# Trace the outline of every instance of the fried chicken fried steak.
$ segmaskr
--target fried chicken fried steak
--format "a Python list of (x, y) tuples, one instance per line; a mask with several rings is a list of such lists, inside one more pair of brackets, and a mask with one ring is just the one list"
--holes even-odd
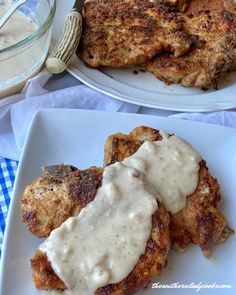
[[(227, 222), (225, 217), (217, 207), (221, 198), (220, 191), (220, 187), (217, 181), (210, 173), (203, 159), (200, 163), (198, 186), (195, 191), (187, 197), (187, 206), (175, 214), (171, 214), (170, 231), (172, 247), (178, 250), (185, 249), (190, 242), (199, 244), (205, 256), (210, 256), (212, 247), (215, 243), (222, 242), (234, 232), (227, 226)], [(142, 126), (136, 128), (127, 135), (125, 134), (119, 133), (109, 136), (105, 144), (104, 155), (104, 165), (106, 166), (122, 160), (134, 154), (145, 141), (158, 141), (163, 139), (159, 131), (151, 128)]]
[(97, 0), (85, 3), (84, 14), (84, 28), (80, 47), (78, 51), (79, 55), (86, 64), (91, 67), (107, 66), (114, 67), (120, 67), (136, 65), (143, 63), (146, 70), (152, 73), (158, 78), (168, 84), (179, 83), (186, 87), (194, 87), (207, 88), (212, 85), (217, 89), (219, 81), (227, 71), (235, 68), (236, 56), (236, 2), (232, 0), (161, 0), (157, 1), (143, 0)]
[(196, 87), (207, 88), (212, 84), (216, 89), (219, 81), (225, 73), (228, 70), (235, 64), (236, 58), (236, 15), (232, 12), (236, 12), (236, 2), (233, 3), (231, 0), (192, 0), (187, 10), (182, 16), (183, 22), (183, 27), (185, 32), (193, 37), (193, 43), (190, 51), (183, 56), (177, 58), (170, 52), (160, 54), (153, 58), (146, 61), (145, 65), (146, 69), (154, 74), (158, 78), (168, 84), (173, 83), (179, 83), (187, 87)]
[(91, 167), (85, 170), (80, 170), (71, 166), (59, 165), (50, 167), (44, 169), (44, 175), (34, 180), (30, 185), (26, 187), (23, 196), (21, 205), (22, 209), (22, 218), (25, 223), (27, 223), (29, 230), (35, 235), (41, 238), (49, 236), (52, 230), (58, 227), (68, 218), (72, 216), (77, 216), (81, 209), (94, 199), (97, 189), (101, 186), (103, 169), (95, 167)]
[[(79, 54), (82, 59), (88, 66), (93, 67), (105, 66), (116, 67), (130, 66), (142, 63), (165, 50), (172, 52), (177, 57), (182, 55), (188, 51), (192, 41), (190, 37), (182, 30), (182, 23), (178, 18), (176, 12), (166, 5), (162, 5), (159, 1), (139, 0), (93, 0), (85, 3), (83, 16), (84, 26), (79, 50)], [(161, 2), (167, 4), (176, 5), (183, 9), (185, 8), (187, 1), (182, 1), (170, 0)]]
[[(101, 186), (103, 169), (94, 167), (82, 171), (69, 166), (61, 166), (54, 167), (48, 171), (49, 167), (45, 169), (45, 175), (37, 179), (30, 185), (25, 190), (22, 202), (23, 218), (27, 224), (32, 233), (40, 237), (47, 237), (53, 229), (59, 227), (68, 217), (78, 215), (81, 209), (94, 199), (97, 189)], [(152, 217), (152, 229), (150, 237), (147, 242), (146, 250), (139, 260), (132, 272), (123, 280), (116, 284), (112, 284), (99, 288), (96, 293), (97, 295), (114, 294), (116, 295), (131, 294), (147, 285), (154, 275), (159, 275), (166, 262), (166, 258), (170, 247), (169, 226), (169, 215), (160, 203), (158, 208)], [(34, 272), (33, 277), (35, 285), (38, 289), (48, 290), (55, 289), (66, 289), (64, 282), (57, 276), (52, 267), (45, 254), (38, 250), (31, 261), (32, 268)]]
[[(96, 291), (95, 295), (119, 295), (132, 294), (146, 286), (155, 275), (160, 275), (162, 269), (166, 263), (166, 258), (170, 247), (169, 228), (169, 216), (163, 206), (160, 205), (152, 217), (152, 229), (150, 238), (148, 239), (145, 253), (141, 256), (137, 264), (128, 276), (120, 282), (115, 284), (110, 284), (100, 288)], [(58, 278), (53, 269), (45, 254), (38, 250), (31, 261), (31, 265), (34, 273), (33, 278), (36, 288), (45, 290), (58, 289), (66, 289), (65, 284)]]

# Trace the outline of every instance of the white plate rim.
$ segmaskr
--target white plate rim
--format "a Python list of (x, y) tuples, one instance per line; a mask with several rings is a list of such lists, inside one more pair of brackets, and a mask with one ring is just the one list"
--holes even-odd
[(26, 148), (25, 148), (30, 140), (30, 137), (34, 126), (36, 121), (36, 118), (40, 112), (41, 111), (37, 111), (34, 115), (31, 120), (30, 127), (29, 127), (27, 132), (25, 141), (22, 150), (22, 152), (20, 157), (16, 175), (10, 200), (10, 204), (6, 220), (5, 229), (3, 240), (1, 255), (0, 262), (0, 294), (2, 294), (3, 283), (4, 275), (4, 266), (6, 265), (7, 253), (7, 245), (8, 239), (10, 235), (10, 229), (12, 222), (13, 224), (13, 219), (15, 207), (15, 203), (17, 202), (17, 193), (16, 193), (20, 184), (19, 181), (20, 176), (22, 168), (23, 159), (25, 158), (26, 154)]
[[(148, 102), (135, 96), (130, 95), (134, 89), (133, 87), (123, 84), (106, 75), (100, 71), (96, 69), (92, 69), (83, 64), (83, 63), (78, 57), (74, 55), (67, 70), (70, 74), (83, 83), (93, 89), (99, 92), (111, 97), (128, 103), (135, 104), (141, 106), (153, 108), (163, 110), (183, 112), (210, 112), (231, 109), (236, 107), (236, 99), (232, 93), (230, 98), (222, 102), (220, 97), (225, 94), (221, 92), (228, 92), (223, 90), (218, 90), (213, 92), (193, 95), (185, 95), (185, 99), (194, 99), (196, 100), (201, 99), (201, 104), (196, 104), (192, 106), (184, 106), (182, 101), (174, 103), (168, 102), (168, 101), (173, 99), (173, 96), (168, 94), (164, 94), (159, 98), (166, 100), (167, 102), (160, 102), (156, 103), (152, 102)], [(94, 73), (92, 78), (91, 71), (95, 72)], [(105, 79), (106, 83), (102, 83)]]

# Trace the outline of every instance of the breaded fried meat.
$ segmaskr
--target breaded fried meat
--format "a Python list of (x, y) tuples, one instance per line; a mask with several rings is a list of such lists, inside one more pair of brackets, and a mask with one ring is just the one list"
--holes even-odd
[[(199, 244), (205, 256), (209, 256), (212, 248), (215, 243), (225, 240), (233, 231), (227, 226), (227, 222), (225, 217), (218, 208), (218, 204), (221, 198), (220, 187), (217, 181), (210, 173), (204, 160), (202, 160), (199, 165), (199, 180), (197, 188), (192, 194), (187, 197), (187, 206), (175, 214), (171, 214), (170, 230), (172, 247), (178, 249), (185, 249), (190, 242)], [(106, 166), (125, 159), (135, 153), (142, 144), (146, 141), (155, 141), (162, 140), (162, 136), (158, 130), (148, 127), (142, 126), (136, 128), (126, 135), (126, 134), (119, 133), (109, 136), (105, 144), (104, 155), (104, 165)]]

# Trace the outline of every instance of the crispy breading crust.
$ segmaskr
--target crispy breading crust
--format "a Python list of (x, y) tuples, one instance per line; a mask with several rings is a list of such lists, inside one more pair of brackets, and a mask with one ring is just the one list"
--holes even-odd
[(203, 160), (200, 164), (199, 177), (199, 183), (197, 188), (194, 193), (187, 198), (187, 206), (179, 212), (171, 215), (171, 219), (170, 230), (172, 242), (172, 247), (177, 249), (177, 250), (186, 248), (190, 240), (194, 243), (199, 244), (205, 256), (210, 256), (213, 245), (218, 242), (219, 239), (222, 239), (222, 233), (227, 226), (227, 222), (225, 216), (220, 211), (217, 206), (221, 198), (219, 185), (216, 179), (212, 177), (207, 168), (206, 164)]
[(29, 230), (35, 235), (39, 237), (47, 237), (52, 230), (60, 226), (68, 217), (77, 215), (81, 208), (94, 199), (97, 189), (101, 185), (103, 168), (91, 167), (89, 169), (83, 170), (77, 170), (72, 172), (67, 175), (63, 175), (63, 179), (59, 174), (58, 177), (54, 178), (49, 175), (42, 176), (33, 181), (33, 183), (27, 186), (24, 191), (21, 205), (23, 222), (27, 223)]
[(141, 145), (146, 141), (155, 141), (163, 139), (158, 130), (153, 129), (145, 126), (141, 126), (134, 129), (127, 135), (122, 133), (117, 133), (108, 137), (105, 143), (104, 148), (104, 166), (107, 166), (123, 160), (125, 158), (134, 154)]
[(35, 254), (33, 259), (31, 259), (31, 266), (34, 272), (33, 275), (33, 280), (35, 284), (36, 288), (41, 289), (65, 289), (66, 287), (64, 283), (59, 279), (52, 268), (52, 267), (45, 254), (39, 250), (37, 250)]
[[(159, 275), (166, 262), (166, 258), (170, 247), (169, 226), (169, 215), (161, 204), (152, 217), (152, 230), (151, 235), (148, 241), (145, 253), (140, 257), (139, 261), (132, 272), (123, 280), (119, 283), (115, 284), (111, 284), (100, 288), (96, 291), (96, 295), (124, 295), (132, 294), (136, 291), (144, 287), (146, 287), (149, 282), (155, 275)], [(34, 272), (33, 277), (35, 285), (38, 289), (65, 289), (66, 287), (62, 281), (56, 275), (47, 259), (46, 255), (38, 250), (31, 261), (31, 265)]]
[[(190, 241), (194, 243), (199, 244), (205, 256), (209, 256), (213, 245), (219, 241), (225, 240), (233, 232), (229, 227), (227, 232), (226, 230), (227, 224), (226, 219), (217, 207), (221, 197), (220, 194), (220, 187), (217, 181), (209, 172), (205, 161), (202, 160), (200, 164), (199, 175), (199, 183), (194, 193), (187, 197), (187, 206), (179, 212), (171, 215), (170, 231), (172, 243), (172, 247), (180, 250), (186, 248)], [(104, 165), (106, 166), (122, 160), (127, 157), (132, 155), (145, 140), (154, 141), (161, 140), (162, 138), (158, 130), (143, 126), (133, 129), (128, 135), (119, 133), (109, 136), (105, 144), (104, 153)]]
[(235, 0), (224, 0), (224, 7), (229, 11), (232, 13), (236, 14), (236, 5)]
[[(87, 65), (91, 67), (107, 66), (116, 67), (130, 66), (142, 63), (164, 50), (173, 52), (175, 56), (181, 56), (189, 50), (192, 41), (188, 34), (185, 33), (182, 28), (182, 22), (178, 19), (178, 14), (166, 5), (161, 5), (158, 1), (140, 0), (95, 0), (84, 3), (84, 7), (83, 18), (84, 26), (79, 49), (78, 54)], [(182, 1), (169, 0), (164, 2), (181, 5)]]
[[(145, 65), (146, 69), (168, 84), (175, 83), (180, 83), (184, 86), (189, 87), (195, 87), (208, 88), (211, 84), (217, 89), (218, 83), (226, 71), (230, 69), (236, 60), (236, 17), (232, 12), (232, 2), (228, 0), (196, 0), (191, 2), (189, 7), (183, 15), (183, 23), (184, 31), (192, 36), (192, 48), (187, 54), (182, 57), (177, 58), (170, 53), (165, 53), (158, 55), (152, 59), (146, 61)], [(236, 3), (234, 3), (234, 8), (236, 13)], [(226, 8), (230, 9), (229, 12)]]
[(190, 0), (161, 0), (160, 2), (163, 4), (165, 4), (176, 8), (181, 11), (185, 11), (189, 4)]

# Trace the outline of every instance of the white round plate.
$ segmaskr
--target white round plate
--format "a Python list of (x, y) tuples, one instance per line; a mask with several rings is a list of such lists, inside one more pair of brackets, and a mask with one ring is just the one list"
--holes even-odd
[[(171, 85), (167, 85), (157, 79), (151, 74), (142, 70), (141, 67), (116, 69), (112, 68), (92, 69), (85, 66), (81, 60), (76, 56), (74, 56), (68, 69), (68, 72), (88, 86), (114, 98), (139, 105), (168, 110), (178, 111), (205, 112), (230, 109), (236, 107), (236, 83), (233, 82), (236, 80), (236, 72), (228, 73), (221, 83), (220, 90), (212, 90), (204, 91), (200, 89), (192, 88), (186, 88), (175, 84)], [(74, 1), (70, 0), (65, 1), (61, 0), (57, 0), (57, 11), (55, 19), (53, 34), (53, 43), (59, 39), (64, 23), (64, 19), (71, 8), (73, 7)]]

